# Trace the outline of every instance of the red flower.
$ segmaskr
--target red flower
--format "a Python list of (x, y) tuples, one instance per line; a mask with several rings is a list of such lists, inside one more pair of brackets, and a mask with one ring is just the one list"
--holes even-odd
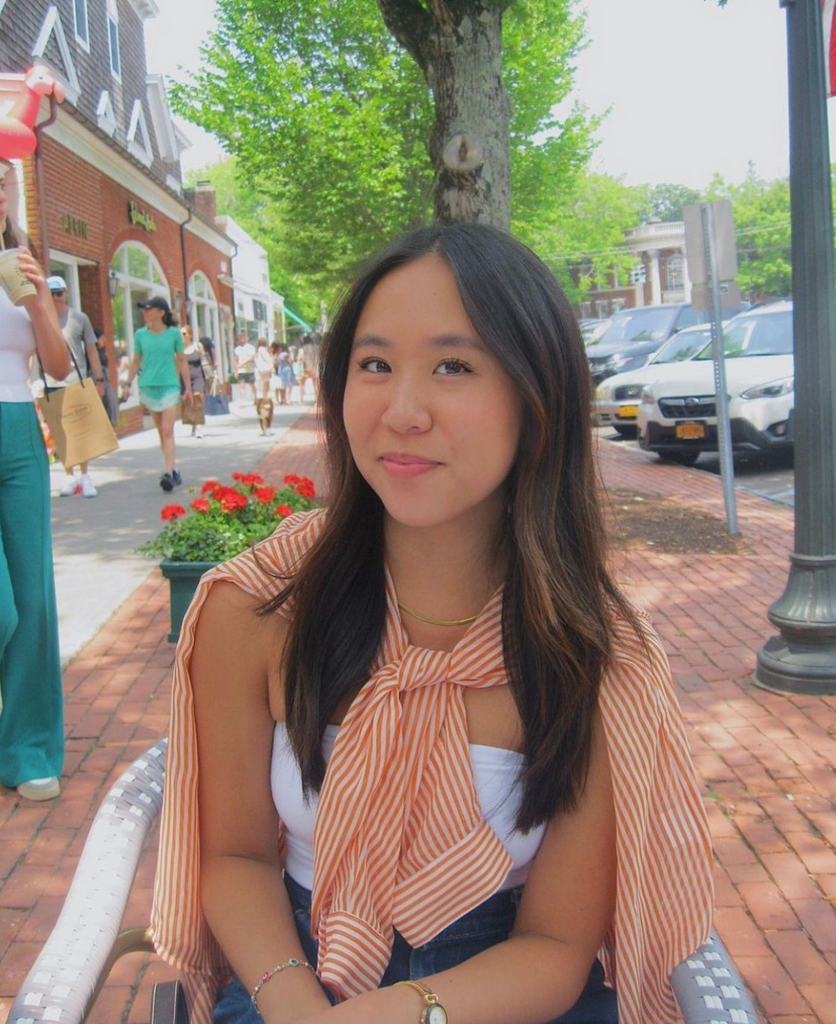
[(315, 488), (313, 482), (306, 478), (302, 478), (295, 486), (296, 493), (303, 497), (311, 499), (315, 498)]
[(219, 481), (212, 479), (205, 481), (201, 488), (200, 492), (202, 495), (212, 491), (216, 488), (220, 486)]
[(254, 492), (254, 496), (256, 500), (264, 504), (269, 504), (274, 498), (277, 492), (277, 488), (270, 486), (264, 486), (257, 488)]
[(224, 511), (231, 512), (246, 507), (248, 502), (246, 497), (233, 489), (229, 489), (220, 500), (221, 505)]
[(201, 497), (194, 500), (191, 504), (191, 508), (196, 511), (203, 513), (208, 512), (211, 508), (211, 504), (209, 500), (204, 497)]
[(162, 508), (160, 514), (162, 520), (169, 520), (176, 519), (186, 515), (186, 509), (180, 505), (172, 504)]
[(263, 477), (257, 474), (245, 474), (237, 472), (232, 474), (232, 479), (237, 481), (244, 485), (252, 488), (263, 485), (264, 483)]
[(295, 474), (287, 474), (284, 479), (284, 483), (289, 486), (292, 486), (300, 482), (302, 478)]
[(275, 510), (275, 514), (277, 517), (284, 518), (291, 515), (293, 513), (293, 509), (289, 506), (285, 504), (278, 506)]

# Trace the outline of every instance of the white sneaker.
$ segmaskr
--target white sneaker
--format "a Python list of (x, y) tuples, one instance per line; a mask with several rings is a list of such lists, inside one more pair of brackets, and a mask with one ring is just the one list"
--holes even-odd
[(81, 486), (82, 496), (86, 498), (95, 498), (98, 492), (92, 481), (92, 480), (88, 473), (81, 476)]
[(78, 483), (75, 477), (68, 475), (59, 491), (59, 496), (73, 496), (76, 492), (78, 487)]
[(46, 777), (48, 778), (35, 779), (22, 783), (17, 786), (17, 790), (20, 796), (26, 799), (36, 801), (41, 801), (53, 799), (60, 795), (60, 784), (57, 777)]

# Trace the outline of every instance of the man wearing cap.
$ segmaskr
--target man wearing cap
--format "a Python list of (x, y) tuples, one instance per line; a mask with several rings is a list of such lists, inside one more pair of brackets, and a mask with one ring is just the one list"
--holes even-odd
[(133, 355), (127, 370), (126, 378), (121, 385), (123, 398), (127, 398), (134, 378), (138, 376), (139, 399), (149, 412), (158, 431), (164, 462), (164, 471), (160, 479), (160, 486), (166, 493), (182, 483), (182, 477), (176, 466), (174, 427), (179, 410), (181, 393), (180, 382), (182, 378), (185, 400), (191, 406), (193, 400), (188, 363), (185, 355), (183, 338), (166, 300), (158, 295), (136, 304), (142, 312), (144, 324), (134, 335)]
[[(67, 285), (65, 279), (57, 274), (48, 278), (47, 283), (52, 296), (58, 320), (74, 361), (70, 374), (65, 379), (58, 381), (46, 374), (45, 379), (47, 391), (56, 390), (85, 378), (93, 378), (97, 392), (102, 399), (105, 391), (104, 376), (94, 330), (86, 314), (70, 308), (67, 303)], [(71, 496), (80, 492), (85, 499), (97, 497), (97, 491), (88, 472), (88, 465), (86, 461), (79, 466), (81, 473), (80, 481), (76, 480), (75, 471), (76, 467), (66, 466), (67, 476), (59, 491), (60, 496)]]

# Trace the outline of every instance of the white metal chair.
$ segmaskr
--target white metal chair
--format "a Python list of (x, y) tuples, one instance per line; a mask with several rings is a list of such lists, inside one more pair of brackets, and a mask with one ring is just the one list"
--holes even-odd
[[(7, 1024), (83, 1024), (115, 961), (127, 952), (154, 951), (145, 928), (119, 930), (147, 835), (162, 805), (166, 740), (159, 741), (134, 762), (114, 784), (94, 819), (60, 916), (11, 1007)], [(672, 983), (686, 1024), (759, 1024), (751, 1001), (728, 954), (715, 933), (709, 940), (673, 971)]]

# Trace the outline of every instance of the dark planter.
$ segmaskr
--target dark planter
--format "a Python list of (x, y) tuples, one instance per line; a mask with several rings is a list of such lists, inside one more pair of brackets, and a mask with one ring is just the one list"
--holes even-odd
[(170, 582), (170, 631), (168, 635), (169, 642), (176, 642), (179, 638), (182, 621), (202, 575), (219, 563), (212, 561), (180, 562), (169, 561), (161, 561), (160, 568), (163, 575)]

